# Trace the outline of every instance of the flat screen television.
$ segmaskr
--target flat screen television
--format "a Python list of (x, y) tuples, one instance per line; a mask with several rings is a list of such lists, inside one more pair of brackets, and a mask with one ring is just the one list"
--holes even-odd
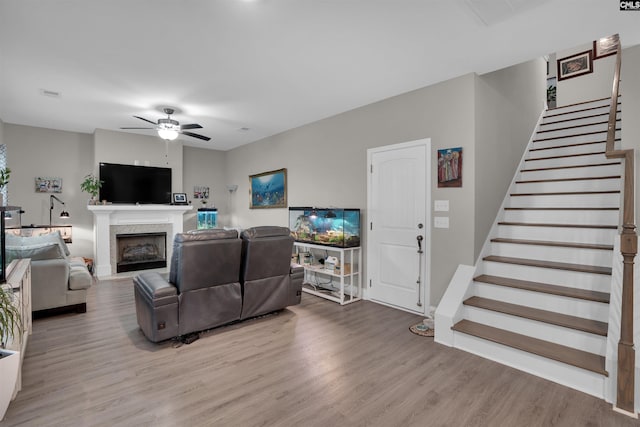
[(141, 166), (109, 163), (99, 163), (99, 177), (103, 182), (100, 192), (99, 199), (114, 203), (139, 204), (170, 204), (172, 187), (171, 168)]

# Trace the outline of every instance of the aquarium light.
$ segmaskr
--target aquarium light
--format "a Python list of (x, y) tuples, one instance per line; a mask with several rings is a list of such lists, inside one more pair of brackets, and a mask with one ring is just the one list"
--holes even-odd
[(317, 218), (317, 212), (315, 208), (311, 210), (309, 217), (313, 219)]
[(325, 218), (336, 218), (336, 214), (331, 210), (330, 210), (326, 213)]

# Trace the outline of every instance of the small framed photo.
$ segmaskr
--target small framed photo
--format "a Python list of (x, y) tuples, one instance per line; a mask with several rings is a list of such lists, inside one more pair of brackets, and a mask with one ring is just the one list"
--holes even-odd
[(186, 205), (187, 203), (187, 197), (186, 193), (173, 193), (172, 196), (172, 201), (174, 205)]
[(56, 177), (35, 177), (35, 191), (39, 193), (62, 193), (62, 178)]
[(608, 56), (616, 54), (619, 43), (619, 36), (620, 35), (616, 34), (611, 36), (602, 38), (593, 42), (594, 59), (599, 59)]
[(592, 51), (591, 50), (583, 52), (557, 60), (557, 71), (558, 81), (560, 81), (571, 78), (576, 77), (593, 72), (593, 66)]

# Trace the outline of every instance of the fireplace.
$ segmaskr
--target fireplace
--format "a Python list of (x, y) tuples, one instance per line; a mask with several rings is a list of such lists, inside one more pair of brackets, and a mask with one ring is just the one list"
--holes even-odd
[(140, 233), (116, 234), (116, 269), (117, 273), (149, 269), (164, 268), (167, 266), (166, 257), (166, 244), (167, 234), (164, 232), (152, 232), (148, 233)]

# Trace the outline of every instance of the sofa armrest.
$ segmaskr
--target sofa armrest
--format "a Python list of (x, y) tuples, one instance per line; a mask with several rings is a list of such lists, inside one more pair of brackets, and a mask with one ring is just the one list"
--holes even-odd
[(55, 307), (60, 307), (68, 304), (66, 295), (68, 290), (68, 283), (70, 268), (69, 263), (64, 259), (47, 259), (45, 260), (31, 260), (31, 266), (32, 276), (31, 280), (32, 284), (32, 307), (34, 311)]
[(175, 286), (168, 282), (157, 272), (147, 272), (139, 275), (134, 278), (134, 282), (136, 289), (140, 292), (141, 296), (149, 302), (152, 306), (157, 307), (178, 302), (177, 289)]
[(290, 276), (289, 305), (295, 305), (301, 303), (301, 298), (302, 288), (304, 277), (304, 267), (298, 264), (292, 263), (290, 266)]

